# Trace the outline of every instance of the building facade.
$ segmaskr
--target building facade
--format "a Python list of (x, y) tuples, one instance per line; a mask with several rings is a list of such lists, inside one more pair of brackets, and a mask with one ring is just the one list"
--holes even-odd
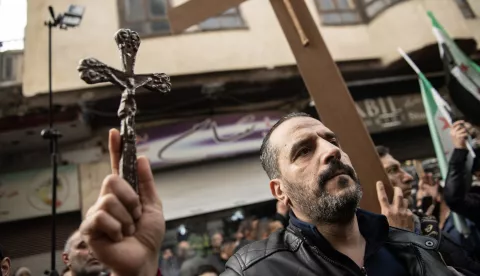
[[(121, 68), (119, 53), (112, 36), (120, 28), (129, 28), (138, 32), (142, 38), (135, 69), (139, 73), (165, 72), (172, 77), (172, 92), (162, 95), (140, 90), (137, 96), (139, 154), (146, 155), (151, 161), (167, 219), (167, 245), (174, 245), (178, 226), (184, 225), (202, 245), (204, 233), (220, 230), (232, 234), (240, 218), (250, 215), (264, 216), (273, 213), (275, 209), (267, 184), (268, 180), (258, 161), (258, 150), (264, 133), (282, 115), (295, 110), (316, 113), (296, 67), (294, 58), (268, 1), (251, 0), (190, 28), (180, 35), (171, 35), (168, 17), (169, 9), (181, 4), (186, 0), (89, 0), (68, 2), (57, 0), (38, 0), (28, 2), (28, 21), (25, 33), (25, 47), (22, 56), (21, 83), (0, 85), (0, 91), (17, 89), (17, 98), (8, 105), (2, 101), (0, 124), (2, 177), (14, 173), (25, 175), (32, 171), (49, 169), (48, 143), (39, 137), (40, 130), (48, 126), (47, 28), (43, 24), (50, 4), (58, 11), (66, 10), (69, 3), (85, 6), (85, 14), (79, 27), (67, 30), (53, 29), (53, 78), (55, 127), (62, 132), (60, 156), (62, 166), (75, 168), (77, 197), (71, 200), (77, 203), (62, 211), (77, 217), (65, 229), (72, 229), (96, 198), (103, 178), (109, 171), (106, 140), (109, 127), (118, 127), (117, 113), (121, 90), (109, 84), (87, 85), (78, 76), (77, 67), (80, 59), (94, 57), (111, 66)], [(357, 108), (375, 143), (387, 145), (400, 160), (434, 156), (416, 77), (397, 53), (397, 46), (406, 50), (441, 92), (445, 80), (436, 42), (426, 11), (432, 11), (463, 50), (478, 62), (480, 58), (477, 43), (480, 39), (480, 2), (472, 0), (305, 0), (356, 103)], [(16, 224), (48, 213), (9, 218), (3, 223)], [(31, 258), (28, 251), (13, 256), (19, 258)], [(11, 76), (13, 71), (2, 70), (2, 76)]]

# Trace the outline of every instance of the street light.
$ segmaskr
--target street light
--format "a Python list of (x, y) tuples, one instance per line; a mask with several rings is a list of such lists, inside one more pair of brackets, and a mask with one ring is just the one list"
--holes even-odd
[(75, 27), (79, 26), (83, 16), (85, 9), (83, 6), (71, 5), (70, 4), (68, 11), (64, 13), (62, 17), (61, 24), (67, 27)]
[(70, 5), (68, 11), (62, 14), (55, 15), (53, 7), (49, 5), (48, 9), (51, 16), (51, 19), (44, 24), (48, 27), (48, 65), (49, 89), (49, 129), (42, 129), (41, 136), (45, 139), (50, 140), (50, 150), (52, 166), (52, 218), (51, 241), (51, 269), (48, 274), (51, 276), (57, 276), (59, 275), (55, 268), (56, 223), (57, 184), (58, 186), (57, 171), (57, 166), (58, 162), (57, 158), (58, 154), (58, 140), (61, 136), (61, 133), (57, 130), (53, 128), (53, 103), (52, 80), (52, 28), (57, 27), (64, 30), (79, 26), (82, 19), (85, 8), (81, 6)]

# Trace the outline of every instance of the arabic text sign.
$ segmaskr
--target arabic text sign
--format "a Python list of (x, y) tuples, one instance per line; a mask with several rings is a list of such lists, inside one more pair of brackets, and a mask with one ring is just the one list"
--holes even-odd
[[(51, 215), (52, 193), (52, 173), (51, 169), (42, 169), (9, 174), (0, 175), (0, 222), (1, 222)], [(80, 209), (80, 200), (77, 166), (62, 166), (58, 168), (58, 177), (59, 183), (57, 187), (57, 212), (61, 213), (78, 210)]]
[(138, 153), (147, 156), (154, 167), (163, 167), (172, 165), (231, 156), (246, 153), (258, 151), (264, 136), (275, 122), (279, 120), (285, 113), (274, 112), (261, 112), (237, 114), (221, 115), (211, 117), (194, 122), (190, 121), (177, 123), (164, 126), (146, 129), (140, 129), (137, 131), (139, 138)]

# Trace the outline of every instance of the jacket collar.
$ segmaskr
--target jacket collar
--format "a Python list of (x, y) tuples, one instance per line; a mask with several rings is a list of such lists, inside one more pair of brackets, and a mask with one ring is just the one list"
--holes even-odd
[[(367, 242), (365, 255), (365, 259), (369, 256), (377, 251), (388, 240), (389, 228), (388, 222), (385, 216), (372, 213), (361, 209), (357, 209), (356, 216), (360, 232)], [(292, 211), (290, 217), (290, 222), (292, 225), (300, 230), (301, 234), (318, 247), (323, 249), (321, 251), (327, 250), (332, 252), (329, 253), (335, 254), (334, 252), (340, 253), (333, 249), (330, 244), (317, 229), (316, 226), (298, 219)]]

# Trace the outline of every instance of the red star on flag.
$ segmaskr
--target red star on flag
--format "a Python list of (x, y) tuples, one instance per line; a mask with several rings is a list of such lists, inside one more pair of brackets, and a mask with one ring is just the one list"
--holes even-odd
[(442, 123), (443, 122), (442, 130), (444, 130), (450, 128), (450, 124), (449, 123), (446, 119), (445, 117), (439, 117), (439, 119)]
[(461, 65), (460, 63), (460, 67), (459, 65), (460, 70), (464, 73), (468, 71), (469, 67), (466, 65), (462, 63)]

